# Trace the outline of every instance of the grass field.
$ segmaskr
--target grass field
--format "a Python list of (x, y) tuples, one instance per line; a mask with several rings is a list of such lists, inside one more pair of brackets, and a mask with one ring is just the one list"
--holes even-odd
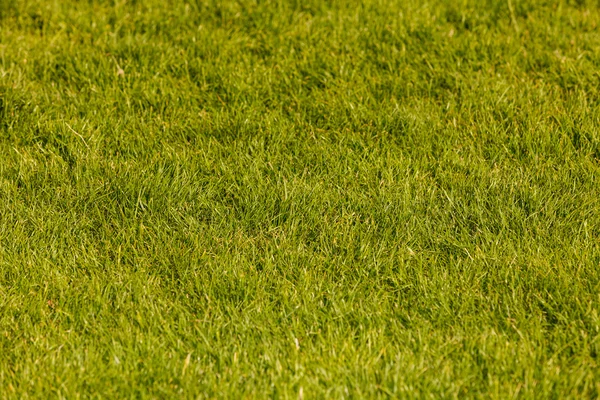
[(596, 1), (488, 0), (353, 0), (180, 0), (0, 0), (0, 397), (5, 398), (519, 398), (598, 398), (600, 393), (600, 6)]

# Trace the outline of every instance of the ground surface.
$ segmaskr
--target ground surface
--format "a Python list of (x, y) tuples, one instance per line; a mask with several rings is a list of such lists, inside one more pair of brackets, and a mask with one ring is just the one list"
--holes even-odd
[(3, 397), (134, 397), (311, 398), (378, 397), (593, 398), (599, 396), (600, 306), (600, 9), (593, 1), (320, 1), (104, 1), (0, 0), (0, 389)]

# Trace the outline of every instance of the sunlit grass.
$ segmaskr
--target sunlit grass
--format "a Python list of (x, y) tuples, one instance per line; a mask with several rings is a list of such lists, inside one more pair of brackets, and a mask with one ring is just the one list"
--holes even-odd
[(599, 391), (600, 309), (600, 11), (595, 3), (560, 1), (245, 1), (84, 1), (0, 0), (0, 397), (283, 398), (597, 398)]

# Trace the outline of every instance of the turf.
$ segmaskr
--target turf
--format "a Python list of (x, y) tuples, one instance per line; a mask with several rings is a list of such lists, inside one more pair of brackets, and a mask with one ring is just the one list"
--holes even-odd
[(600, 378), (600, 6), (593, 1), (531, 0), (484, 1), (308, 0), (140, 1), (0, 0), (0, 390), (2, 398), (598, 398)]

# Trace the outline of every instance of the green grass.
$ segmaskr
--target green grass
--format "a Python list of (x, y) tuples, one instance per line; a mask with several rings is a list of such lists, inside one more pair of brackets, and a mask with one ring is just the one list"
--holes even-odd
[(591, 1), (544, 1), (246, 0), (148, 1), (0, 0), (0, 393), (2, 398), (511, 398), (598, 398), (600, 389), (600, 5)]

